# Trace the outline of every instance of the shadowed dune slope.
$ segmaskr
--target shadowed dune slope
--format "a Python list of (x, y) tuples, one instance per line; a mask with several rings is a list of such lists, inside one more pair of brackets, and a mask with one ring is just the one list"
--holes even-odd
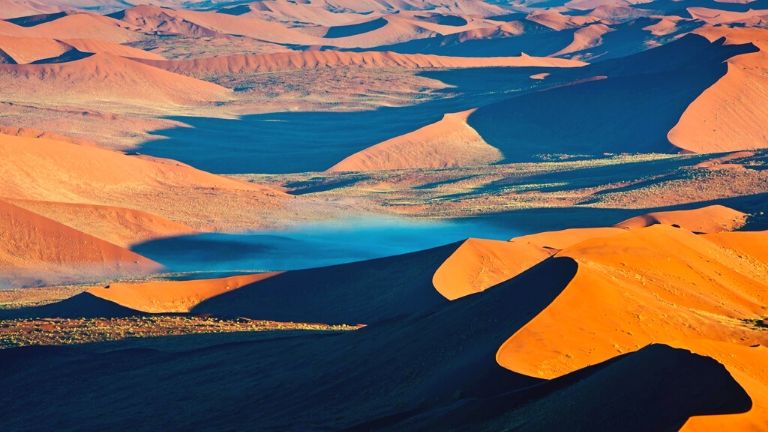
[(109, 54), (98, 53), (76, 61), (54, 64), (16, 65), (0, 65), (0, 81), (7, 89), (5, 95), (9, 100), (34, 101), (44, 97), (50, 103), (94, 102), (129, 103), (140, 104), (144, 107), (161, 107), (179, 105), (189, 105), (230, 99), (230, 91), (221, 86), (172, 73), (131, 60)]
[(328, 170), (332, 172), (347, 171), (362, 171), (419, 168), (441, 168), (490, 164), (502, 159), (501, 153), (483, 141), (476, 131), (467, 125), (466, 120), (472, 110), (463, 112), (447, 114), (439, 121), (407, 134), (399, 136), (375, 145), (350, 156), (335, 165)]
[(697, 233), (714, 233), (724, 231), (732, 231), (745, 225), (747, 214), (719, 205), (705, 207), (691, 210), (685, 210), (661, 212), (656, 212), (631, 218), (616, 225), (621, 228), (639, 228), (659, 224), (676, 226)]
[(143, 63), (180, 74), (202, 77), (243, 73), (270, 72), (352, 66), (366, 68), (399, 68), (408, 69), (498, 67), (575, 67), (582, 66), (586, 63), (574, 60), (545, 58), (525, 56), (513, 57), (485, 58), (446, 57), (422, 54), (401, 54), (389, 52), (349, 52), (327, 51), (304, 51), (300, 52), (261, 54), (245, 54), (185, 60), (143, 61)]
[(0, 272), (0, 286), (12, 284), (17, 285), (38, 281), (57, 282), (79, 277), (86, 279), (109, 276), (141, 276), (160, 270), (160, 265), (133, 252), (76, 230), (44, 217), (0, 200)]
[[(0, 383), (6, 391), (0, 398), (0, 413), (19, 412), (17, 416), (6, 416), (8, 427), (24, 429), (32, 412), (18, 409), (30, 401), (37, 400), (36, 418), (57, 425), (59, 430), (131, 428), (148, 431), (171, 423), (173, 427), (215, 430), (257, 427), (261, 430), (307, 429), (400, 430), (432, 430), (453, 425), (463, 430), (495, 430), (516, 425), (523, 430), (541, 430), (566, 417), (572, 428), (588, 430), (676, 430), (690, 415), (741, 412), (749, 408), (749, 398), (721, 366), (712, 360), (656, 345), (550, 382), (542, 381), (503, 370), (494, 360), (495, 349), (510, 334), (515, 332), (551, 302), (576, 272), (576, 262), (567, 258), (549, 259), (512, 280), (479, 294), (448, 302), (436, 310), (342, 334), (263, 338), (255, 341), (173, 352), (145, 349), (101, 350), (98, 346), (25, 348), (0, 351), (0, 360), (11, 372), (0, 376)], [(627, 396), (605, 399), (606, 390), (633, 389)], [(144, 402), (125, 397), (126, 386), (143, 389), (133, 393)], [(190, 404), (198, 408), (191, 412), (181, 408)], [(165, 386), (144, 385), (158, 380)], [(286, 380), (285, 370), (294, 371)]]
[(635, 55), (574, 70), (572, 75), (588, 81), (523, 95), (480, 108), (471, 115), (468, 122), (488, 143), (502, 151), (506, 161), (530, 161), (536, 154), (599, 154), (607, 152), (670, 152), (676, 150), (667, 139), (667, 135), (690, 102), (725, 73), (726, 67), (723, 61), (734, 55), (755, 51), (753, 45), (724, 46), (721, 42), (711, 43), (699, 36), (687, 36), (675, 42)]
[(432, 286), (432, 277), (438, 267), (459, 247), (459, 242), (429, 250), (391, 257), (321, 268), (287, 272), (205, 301), (193, 309), (193, 313), (208, 313), (219, 316), (244, 316), (249, 318), (282, 321), (304, 321), (330, 323), (367, 324), (428, 311), (448, 302)]

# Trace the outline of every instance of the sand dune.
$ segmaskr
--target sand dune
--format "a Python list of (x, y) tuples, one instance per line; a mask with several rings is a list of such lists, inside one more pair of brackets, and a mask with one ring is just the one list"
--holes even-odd
[(71, 39), (61, 40), (42, 38), (0, 36), (0, 49), (11, 57), (16, 64), (26, 64), (48, 59), (56, 58), (74, 50), (86, 53), (104, 53), (124, 57), (157, 60), (164, 60), (162, 56), (119, 44), (99, 40), (79, 39)]
[(43, 215), (80, 231), (122, 247), (129, 247), (138, 243), (163, 237), (195, 233), (192, 228), (181, 223), (172, 221), (163, 217), (140, 210), (111, 206), (43, 201), (17, 200), (10, 200), (15, 205)]
[(553, 56), (559, 56), (573, 53), (598, 46), (602, 43), (602, 36), (611, 31), (611, 28), (603, 24), (592, 24), (574, 31), (573, 42), (561, 50), (553, 54)]
[(255, 17), (240, 16), (211, 12), (194, 11), (179, 9), (170, 9), (147, 5), (141, 5), (110, 15), (114, 18), (130, 24), (146, 32), (152, 32), (200, 37), (209, 37), (217, 34), (238, 35), (270, 42), (309, 45), (318, 44), (318, 38), (280, 24), (263, 20)]
[(768, 106), (765, 102), (768, 98), (768, 30), (760, 29), (732, 29), (711, 27), (696, 31), (712, 41), (725, 36), (729, 43), (753, 43), (759, 47), (759, 52), (737, 56), (729, 59), (727, 73), (691, 103), (668, 135), (669, 140), (678, 147), (694, 152), (715, 152), (762, 148), (768, 147), (768, 134), (762, 126), (768, 122)]
[[(617, 236), (584, 241), (564, 250), (557, 255), (575, 258), (579, 266), (576, 276), (552, 304), (509, 339), (499, 350), (497, 357), (499, 363), (514, 371), (541, 377), (554, 377), (641, 347), (649, 342), (666, 343), (711, 356), (723, 363), (736, 380), (753, 396), (754, 407), (747, 413), (725, 419), (710, 417), (692, 419), (689, 430), (695, 430), (716, 424), (728, 424), (730, 428), (749, 428), (765, 422), (768, 411), (763, 394), (768, 375), (755, 366), (768, 360), (768, 352), (764, 347), (749, 348), (758, 342), (764, 346), (768, 341), (764, 333), (743, 324), (740, 320), (762, 316), (766, 298), (766, 265), (743, 249), (735, 250), (684, 230), (662, 225), (632, 230)], [(743, 241), (765, 252), (767, 233), (746, 233)], [(727, 233), (733, 242), (743, 233)], [(753, 360), (741, 360), (745, 354)]]
[(596, 18), (588, 15), (575, 15), (577, 16), (566, 15), (554, 10), (541, 10), (530, 13), (526, 18), (528, 20), (557, 31), (568, 29), (580, 28), (589, 24), (600, 21)]
[(574, 60), (546, 58), (526, 56), (489, 58), (450, 57), (416, 54), (416, 55), (387, 52), (367, 52), (305, 51), (298, 52), (250, 55), (237, 55), (185, 60), (168, 60), (162, 61), (142, 60), (142, 62), (171, 72), (198, 77), (206, 77), (227, 74), (233, 74), (341, 67), (424, 69), (433, 68), (511, 67), (582, 67), (585, 63)]
[(107, 286), (88, 288), (87, 293), (104, 300), (138, 312), (155, 313), (175, 313), (188, 312), (200, 303), (208, 299), (274, 276), (278, 273), (265, 273), (214, 279), (179, 281), (158, 281), (139, 283), (113, 283)]
[(38, 60), (59, 56), (72, 49), (68, 45), (52, 39), (4, 36), (0, 36), (0, 49), (12, 58), (14, 64), (22, 64), (31, 63)]
[(143, 37), (140, 33), (136, 32), (126, 24), (114, 19), (100, 15), (88, 13), (76, 13), (30, 27), (28, 31), (38, 37), (44, 37), (58, 39), (93, 39), (116, 43), (121, 43), (139, 40)]
[(44, 100), (48, 103), (103, 103), (108, 101), (114, 104), (135, 103), (148, 108), (152, 106), (168, 106), (198, 104), (208, 102), (230, 99), (230, 91), (217, 85), (175, 74), (134, 61), (108, 54), (99, 53), (77, 61), (55, 64), (17, 65), (0, 65), (0, 82), (6, 89), (3, 96), (8, 100), (31, 102)]
[(737, 24), (752, 27), (761, 27), (768, 23), (768, 10), (756, 10), (750, 9), (746, 12), (730, 11), (700, 7), (690, 7), (685, 8), (692, 17), (711, 25), (732, 24)]
[(433, 275), (433, 285), (438, 292), (449, 300), (454, 300), (471, 294), (478, 293), (509, 279), (527, 270), (552, 255), (554, 252), (523, 241), (514, 241), (510, 242), (478, 239), (468, 239), (461, 244), (440, 266)]
[[(143, 229), (147, 232), (181, 229), (179, 225), (170, 225), (162, 220), (170, 220), (199, 229), (215, 228), (219, 224), (233, 223), (241, 229), (256, 226), (263, 213), (278, 210), (287, 198), (285, 194), (274, 189), (218, 176), (200, 171), (178, 162), (145, 157), (127, 156), (122, 153), (50, 139), (0, 135), (0, 192), (8, 199), (117, 207), (126, 207), (160, 216), (156, 218), (124, 210), (82, 207), (50, 208), (52, 218), (60, 217), (65, 221), (80, 211), (89, 216), (81, 222), (104, 235), (106, 229), (101, 227), (102, 220), (118, 222), (111, 237), (128, 241), (126, 229), (136, 230), (136, 235), (143, 233), (133, 223), (150, 224)], [(43, 204), (39, 204), (38, 210), (47, 207)]]
[(142, 276), (160, 270), (160, 265), (128, 250), (76, 230), (49, 219), (0, 200), (0, 286), (15, 286), (44, 283), (57, 283), (76, 280), (86, 280), (107, 277)]
[(646, 215), (638, 216), (619, 223), (616, 227), (635, 229), (659, 224), (679, 227), (697, 233), (715, 233), (723, 231), (732, 231), (745, 225), (747, 214), (719, 205), (714, 205), (692, 210), (685, 210), (650, 213)]
[(346, 158), (328, 170), (332, 172), (345, 171), (363, 171), (420, 168), (441, 168), (490, 164), (503, 158), (500, 152), (488, 144), (465, 121), (472, 110), (459, 113), (446, 114), (442, 120), (407, 134), (382, 142)]

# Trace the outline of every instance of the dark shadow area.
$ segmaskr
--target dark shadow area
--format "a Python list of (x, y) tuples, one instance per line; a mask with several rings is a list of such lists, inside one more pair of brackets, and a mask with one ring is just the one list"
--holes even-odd
[[(644, 348), (574, 372), (559, 378), (525, 389), (490, 399), (469, 400), (431, 412), (422, 413), (406, 421), (383, 428), (393, 430), (455, 430), (496, 431), (500, 430), (531, 431), (563, 430), (566, 424), (568, 430), (593, 431), (678, 431), (691, 416), (739, 413), (749, 411), (753, 405), (750, 397), (721, 364), (711, 358), (663, 345), (650, 345)], [(353, 430), (368, 430), (368, 425)]]
[(48, 22), (53, 21), (68, 15), (69, 14), (63, 11), (61, 12), (46, 14), (42, 14), (13, 18), (4, 20), (23, 27), (31, 27)]
[(700, 36), (688, 36), (662, 47), (628, 57), (604, 62), (579, 69), (577, 73), (587, 76), (606, 76), (607, 78), (526, 94), (479, 108), (469, 119), (469, 124), (476, 129), (487, 142), (502, 151), (506, 162), (529, 161), (537, 154), (578, 154), (599, 155), (603, 153), (672, 152), (678, 151), (668, 141), (667, 134), (674, 126), (687, 106), (707, 88), (725, 74), (728, 66), (723, 62), (732, 56), (755, 51), (753, 44), (723, 46), (723, 40), (711, 44)]
[(546, 68), (496, 68), (433, 72), (423, 74), (461, 87), (447, 89), (436, 99), (406, 107), (382, 108), (370, 111), (354, 112), (290, 112), (248, 115), (236, 120), (192, 117), (177, 117), (171, 118), (192, 126), (160, 130), (152, 133), (167, 138), (147, 142), (141, 145), (138, 152), (182, 161), (200, 169), (216, 173), (283, 173), (321, 171), (327, 169), (351, 154), (390, 138), (410, 132), (441, 119), (444, 113), (457, 112), (502, 99), (515, 92), (527, 91), (541, 84), (530, 79), (531, 74), (550, 70)]
[[(559, 294), (576, 272), (576, 262), (567, 258), (550, 259), (514, 279), (478, 295), (471, 296), (397, 320), (392, 320), (352, 332), (323, 335), (315, 334), (236, 342), (184, 351), (166, 352), (143, 348), (120, 349), (112, 342), (110, 351), (101, 351), (97, 345), (49, 348), (25, 348), (0, 351), (0, 363), (7, 367), (0, 379), (0, 415), (9, 430), (27, 430), (30, 424), (37, 428), (63, 430), (220, 430), (339, 430), (371, 419), (415, 413), (464, 399), (493, 397), (542, 382), (537, 379), (506, 371), (495, 362), (496, 349), (510, 336), (546, 306)], [(400, 298), (401, 303), (411, 302), (411, 298)]]
[(418, 15), (416, 16), (419, 20), (441, 25), (452, 26), (460, 27), (468, 24), (468, 21), (464, 18), (460, 16), (434, 13), (427, 15)]
[(34, 61), (32, 64), (42, 64), (63, 63), (75, 61), (90, 57), (95, 54), (80, 51), (76, 49), (72, 49), (56, 57), (47, 58)]
[(408, 54), (417, 54), (421, 53), (450, 56), (481, 57), (506, 56), (518, 56), (524, 53), (534, 56), (546, 56), (554, 53), (565, 47), (572, 42), (574, 30), (568, 30), (556, 31), (531, 21), (522, 20), (524, 34), (516, 35), (495, 35), (498, 37), (477, 39), (467, 39), (465, 34), (440, 35), (389, 45), (364, 49), (351, 49), (351, 51), (390, 51)]
[(330, 27), (324, 36), (326, 38), (339, 38), (348, 37), (370, 32), (386, 26), (389, 22), (384, 18), (379, 18), (362, 23), (347, 25)]

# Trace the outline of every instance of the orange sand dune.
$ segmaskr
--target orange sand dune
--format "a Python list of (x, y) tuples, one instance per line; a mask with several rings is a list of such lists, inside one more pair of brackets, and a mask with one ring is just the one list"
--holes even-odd
[(768, 30), (760, 29), (730, 29), (722, 27), (707, 27), (696, 32), (712, 41), (726, 36), (728, 43), (754, 43), (760, 50), (759, 52), (741, 55), (728, 59), (728, 72), (690, 104), (668, 136), (670, 142), (683, 149), (695, 152), (713, 152), (763, 148), (768, 148), (768, 134), (763, 126), (768, 123), (768, 71)]
[(122, 57), (131, 58), (155, 60), (164, 60), (164, 56), (135, 48), (101, 40), (87, 39), (66, 39), (61, 41), (80, 51), (88, 53), (100, 53), (109, 54)]
[(447, 299), (452, 300), (483, 291), (515, 276), (531, 268), (559, 251), (584, 241), (596, 238), (605, 238), (622, 234), (624, 230), (617, 228), (578, 228), (558, 231), (544, 232), (514, 238), (507, 242), (478, 239), (469, 239), (460, 245), (452, 255), (438, 268), (433, 277), (433, 284), (436, 290)]
[(172, 72), (199, 77), (204, 77), (229, 74), (324, 68), (350, 66), (369, 68), (404, 68), (408, 69), (437, 68), (506, 67), (579, 67), (586, 63), (575, 60), (535, 57), (528, 56), (479, 58), (459, 57), (450, 57), (420, 54), (402, 54), (391, 52), (349, 52), (327, 51), (305, 51), (251, 55), (237, 55), (184, 60), (168, 60), (162, 61), (140, 60), (144, 63)]
[(296, 24), (328, 26), (349, 24), (361, 20), (361, 15), (354, 11), (330, 11), (327, 3), (314, 1), (300, 3), (287, 0), (271, 0), (251, 3), (243, 6), (234, 6), (229, 10), (238, 10), (242, 17), (255, 17), (271, 21), (283, 22), (289, 24)]
[(663, 17), (655, 17), (659, 20), (657, 22), (651, 25), (645, 27), (642, 29), (649, 31), (652, 35), (657, 36), (664, 36), (673, 33), (677, 30), (677, 23), (681, 21), (681, 18), (673, 16), (665, 16)]
[(462, 243), (450, 257), (438, 268), (433, 277), (433, 284), (436, 290), (447, 299), (452, 300), (483, 291), (515, 276), (532, 267), (555, 253), (522, 241), (514, 241), (510, 242), (470, 238)]
[(38, 139), (4, 135), (0, 136), (0, 196), (8, 198), (79, 203), (91, 202), (93, 198), (123, 189), (144, 190), (149, 191), (162, 188), (187, 187), (230, 189), (242, 189), (258, 191), (273, 191), (268, 188), (207, 173), (174, 161), (144, 157), (127, 156), (122, 153), (42, 138)]
[(675, 226), (697, 233), (714, 233), (724, 231), (732, 231), (745, 225), (747, 214), (719, 205), (713, 205), (707, 207), (691, 210), (657, 212), (631, 218), (616, 225), (617, 227), (635, 229), (659, 224)]
[(75, 13), (28, 28), (27, 30), (37, 36), (58, 39), (93, 39), (117, 43), (121, 43), (140, 40), (143, 36), (125, 23), (105, 16), (88, 13)]
[(37, 14), (55, 12), (61, 9), (59, 7), (44, 0), (0, 0), (0, 19), (4, 19), (28, 16)]
[(98, 146), (95, 142), (89, 140), (62, 135), (47, 131), (37, 130), (38, 129), (20, 127), (0, 126), (0, 135), (6, 135), (30, 138), (43, 138), (75, 144)]
[(694, 18), (711, 25), (730, 24), (742, 24), (751, 27), (765, 26), (768, 22), (768, 10), (749, 10), (745, 12), (727, 11), (702, 7), (689, 7), (685, 10)]
[(104, 53), (124, 57), (157, 60), (164, 60), (162, 56), (134, 48), (106, 41), (83, 39), (75, 39), (59, 40), (43, 38), (0, 36), (0, 50), (11, 56), (16, 64), (27, 64), (41, 60), (54, 58), (62, 55), (74, 49), (86, 53)]
[[(368, 48), (393, 44), (423, 38), (435, 36), (442, 33), (432, 25), (396, 15), (386, 15), (378, 18), (367, 18), (358, 23), (352, 24), (362, 26), (373, 25), (373, 26), (371, 30), (343, 37), (330, 37), (330, 32), (323, 40), (323, 44), (344, 48)], [(378, 22), (384, 22), (383, 26), (374, 25)], [(450, 32), (456, 29), (444, 29)]]
[[(196, 229), (206, 229), (224, 225), (246, 229), (255, 227), (265, 212), (271, 212), (282, 207), (288, 196), (278, 190), (207, 173), (174, 161), (144, 157), (130, 156), (104, 149), (48, 139), (0, 135), (0, 196), (8, 199), (78, 204), (88, 204), (130, 208), (146, 212), (188, 225)], [(86, 211), (90, 213), (88, 220), (96, 226), (103, 220), (123, 221), (119, 211), (112, 213), (105, 209), (71, 208), (67, 211)], [(148, 232), (154, 230), (160, 220), (133, 214), (131, 218), (135, 222), (149, 222)], [(133, 222), (128, 222), (122, 227), (118, 226), (113, 234), (118, 238), (126, 238), (121, 232), (130, 227)], [(102, 209), (106, 212), (99, 216)]]
[(14, 63), (21, 64), (31, 63), (35, 61), (59, 56), (72, 49), (69, 45), (63, 43), (52, 39), (23, 37), (4, 36), (0, 36), (0, 49), (12, 58)]
[[(768, 421), (768, 399), (765, 392), (768, 376), (762, 366), (768, 362), (768, 335), (745, 324), (740, 320), (763, 318), (768, 297), (768, 264), (758, 259), (768, 253), (768, 233), (725, 233), (713, 235), (731, 237), (724, 241), (711, 241), (708, 237), (664, 225), (626, 231), (619, 235), (584, 241), (566, 249), (555, 256), (574, 258), (579, 263), (576, 275), (554, 302), (505, 342), (497, 352), (497, 361), (506, 368), (537, 377), (552, 378), (639, 348), (650, 343), (666, 343), (711, 356), (722, 363), (752, 397), (754, 406), (748, 413), (723, 417), (704, 417), (691, 419), (685, 430), (704, 430), (722, 424), (730, 430), (757, 430)], [(752, 249), (761, 250), (760, 255), (746, 255)], [(749, 348), (758, 342), (763, 347)]]
[(139, 312), (156, 313), (172, 313), (189, 312), (200, 303), (208, 299), (239, 288), (252, 283), (267, 279), (280, 273), (263, 273), (215, 279), (180, 281), (157, 281), (138, 283), (113, 283), (107, 286), (89, 288), (87, 292), (102, 299)]
[(595, 47), (602, 44), (602, 36), (611, 31), (611, 28), (603, 24), (592, 24), (575, 31), (572, 42), (568, 46), (551, 55), (558, 56), (572, 53)]
[(553, 10), (538, 10), (529, 14), (526, 18), (528, 20), (558, 31), (566, 29), (579, 28), (592, 23), (599, 22), (597, 18), (588, 15), (578, 16), (574, 16), (564, 15), (557, 11)]
[(268, 21), (251, 16), (239, 16), (221, 13), (170, 9), (147, 5), (140, 5), (112, 15), (122, 21), (138, 28), (145, 32), (152, 32), (172, 34), (178, 34), (197, 37), (209, 37), (218, 34), (239, 35), (269, 42), (311, 45), (318, 44), (320, 39), (295, 29), (289, 28), (281, 24)]
[(75, 102), (88, 103), (108, 101), (121, 104), (130, 103), (140, 104), (145, 107), (156, 106), (192, 105), (212, 101), (225, 100), (230, 97), (230, 91), (218, 85), (175, 74), (137, 62), (108, 54), (95, 54), (83, 59), (65, 63), (25, 65), (0, 65), (0, 84), (4, 89), (5, 100), (31, 102), (43, 100), (47, 103), (71, 103)]
[(44, 217), (0, 200), (0, 286), (19, 285), (44, 282), (53, 283), (70, 280), (78, 280), (120, 276), (140, 276), (161, 270), (160, 265), (128, 250), (76, 230)]
[(138, 210), (112, 206), (65, 203), (45, 201), (15, 200), (8, 200), (15, 205), (48, 217), (56, 221), (80, 231), (122, 247), (129, 247), (137, 243), (158, 238), (186, 234), (196, 232), (192, 228), (183, 224), (169, 220), (163, 217)]
[(485, 142), (479, 134), (465, 122), (472, 110), (459, 113), (446, 114), (442, 120), (407, 134), (380, 143), (349, 156), (329, 169), (330, 172), (347, 171), (362, 171), (419, 168), (442, 168), (489, 164), (500, 160), (504, 157), (498, 150)]

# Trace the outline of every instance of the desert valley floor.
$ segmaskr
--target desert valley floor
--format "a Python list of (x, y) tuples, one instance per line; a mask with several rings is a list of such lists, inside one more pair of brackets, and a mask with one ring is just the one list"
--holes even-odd
[(768, 0), (0, 0), (0, 431), (768, 431)]

